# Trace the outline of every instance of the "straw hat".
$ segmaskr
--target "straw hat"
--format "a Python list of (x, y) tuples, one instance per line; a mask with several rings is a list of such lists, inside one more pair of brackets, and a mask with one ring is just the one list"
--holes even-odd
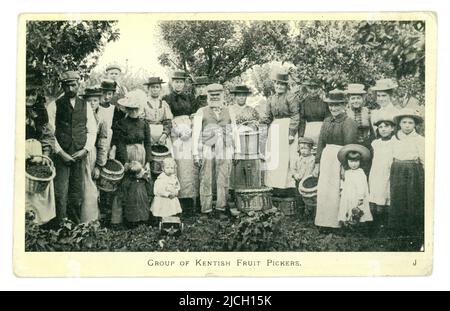
[(366, 94), (365, 88), (363, 84), (348, 84), (347, 88), (345, 91), (346, 94), (350, 94), (359, 95)]
[(383, 112), (385, 113), (376, 114), (373, 118), (373, 124), (376, 126), (383, 122), (389, 122), (393, 124), (395, 124), (394, 118), (392, 114), (391, 113)]
[(350, 144), (346, 145), (340, 149), (337, 156), (339, 161), (343, 164), (346, 162), (346, 158), (348, 154), (348, 153), (353, 152), (359, 153), (361, 156), (361, 161), (368, 161), (371, 157), (371, 155), (369, 149), (361, 145), (357, 144)]
[(372, 91), (385, 91), (394, 89), (398, 87), (398, 84), (392, 79), (381, 79), (376, 81), (376, 85), (371, 88)]
[(137, 89), (129, 92), (125, 95), (125, 97), (118, 100), (118, 104), (126, 108), (137, 109), (143, 107), (146, 103), (147, 98), (145, 93), (141, 90)]
[(288, 84), (289, 80), (289, 76), (288, 73), (277, 73), (275, 77), (274, 81), (283, 83)]
[(417, 123), (421, 123), (423, 122), (423, 118), (418, 112), (418, 111), (408, 108), (404, 108), (400, 110), (400, 111), (394, 118), (395, 123), (398, 124), (400, 124), (399, 123), (403, 117), (408, 117), (413, 118), (416, 122)]

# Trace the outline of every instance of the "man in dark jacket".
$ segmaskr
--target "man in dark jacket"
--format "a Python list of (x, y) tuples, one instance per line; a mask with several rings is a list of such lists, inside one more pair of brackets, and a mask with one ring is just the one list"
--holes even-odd
[(79, 80), (78, 72), (68, 71), (61, 75), (61, 82), (64, 94), (55, 101), (49, 104), (47, 108), (49, 120), (49, 124), (55, 136), (55, 151), (54, 162), (56, 170), (56, 174), (54, 182), (55, 186), (56, 212), (58, 221), (62, 221), (66, 218), (68, 218), (76, 223), (80, 223), (80, 217), (83, 194), (83, 170), (85, 166), (86, 157), (87, 153), (95, 148), (95, 144), (97, 133), (97, 126), (91, 107), (82, 99), (78, 96)]

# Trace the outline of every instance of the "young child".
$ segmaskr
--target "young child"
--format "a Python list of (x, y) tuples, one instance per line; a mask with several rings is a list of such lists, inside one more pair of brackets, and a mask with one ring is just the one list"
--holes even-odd
[(180, 189), (180, 184), (176, 175), (176, 164), (173, 158), (166, 158), (163, 162), (163, 171), (158, 177), (155, 183), (154, 190), (155, 197), (152, 203), (151, 210), (154, 217), (165, 217), (174, 216), (181, 213), (182, 211), (180, 203), (177, 197)]
[(365, 146), (354, 144), (350, 144), (341, 148), (341, 149), (338, 153), (338, 158), (344, 168), (344, 179), (342, 182), (342, 189), (339, 208), (338, 221), (344, 226), (355, 225), (359, 223), (367, 222), (373, 220), (369, 205), (369, 196), (367, 178), (361, 166), (361, 162), (370, 160), (370, 152)]
[(119, 195), (122, 195), (123, 216), (126, 224), (132, 228), (149, 220), (150, 212), (150, 203), (153, 195), (152, 184), (149, 171), (145, 170), (142, 164), (137, 161), (132, 161), (126, 165), (126, 174), (122, 182)]
[(395, 230), (396, 234), (418, 235), (422, 235), (424, 230), (424, 169), (425, 141), (424, 137), (418, 134), (415, 130), (417, 126), (423, 122), (423, 118), (414, 111), (407, 109), (403, 109), (394, 119), (399, 129), (395, 136), (392, 138), (393, 158), (391, 169), (390, 186), (391, 202), (388, 222), (389, 228)]
[(393, 157), (393, 152), (391, 140), (395, 126), (392, 115), (382, 113), (374, 123), (377, 128), (377, 139), (372, 142), (373, 154), (372, 167), (369, 176), (369, 196), (370, 208), (374, 219), (373, 224), (375, 231), (386, 225), (388, 212), (390, 203), (390, 173)]
[(298, 141), (298, 149), (299, 157), (295, 161), (293, 167), (292, 176), (296, 183), (298, 202), (299, 206), (304, 207), (304, 213), (307, 217), (312, 215), (314, 211), (307, 210), (305, 205), (303, 199), (298, 191), (299, 185), (302, 180), (306, 177), (312, 175), (315, 167), (315, 158), (312, 154), (312, 150), (314, 143), (313, 139), (306, 137), (301, 137)]

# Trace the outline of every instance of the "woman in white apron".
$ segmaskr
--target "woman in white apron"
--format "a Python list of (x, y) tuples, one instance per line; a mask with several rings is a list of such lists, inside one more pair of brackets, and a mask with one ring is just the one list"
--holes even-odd
[(314, 175), (319, 177), (317, 195), (317, 205), (315, 223), (316, 226), (328, 228), (339, 228), (338, 217), (340, 198), (341, 165), (337, 157), (338, 152), (344, 145), (357, 143), (358, 135), (358, 128), (356, 122), (349, 118), (345, 111), (346, 100), (344, 91), (340, 90), (334, 90), (330, 92), (325, 100), (328, 104), (331, 115), (324, 120), (319, 137), (316, 158), (316, 165)]
[[(27, 160), (42, 162), (46, 165), (50, 165), (51, 162), (38, 156), (42, 155), (49, 156), (55, 143), (55, 139), (51, 130), (48, 126), (48, 117), (44, 102), (44, 97), (37, 94), (37, 90), (40, 86), (27, 79), (26, 100), (26, 140), (25, 151)], [(26, 192), (25, 199), (26, 210), (34, 211), (35, 217), (33, 221), (37, 224), (41, 225), (46, 223), (56, 217), (54, 186), (53, 181), (51, 181), (46, 189), (40, 193), (34, 193)]]
[(293, 164), (298, 156), (297, 151), (297, 146), (299, 118), (299, 111), (298, 104), (294, 96), (288, 93), (288, 74), (277, 74), (275, 81), (275, 94), (269, 97), (264, 117), (260, 119), (260, 123), (269, 126), (265, 154), (265, 167), (266, 171), (265, 178), (265, 185), (274, 189), (274, 195), (284, 193), (286, 189), (295, 189), (295, 183), (291, 173)]
[(106, 122), (102, 119), (98, 117), (99, 108), (102, 92), (100, 88), (86, 88), (85, 92), (82, 96), (92, 108), (97, 124), (98, 129), (97, 136), (96, 145), (94, 149), (88, 151), (86, 163), (84, 170), (84, 197), (81, 212), (81, 222), (86, 223), (98, 220), (100, 215), (98, 204), (99, 192), (95, 180), (100, 176), (100, 170), (106, 163), (109, 149), (108, 128)]

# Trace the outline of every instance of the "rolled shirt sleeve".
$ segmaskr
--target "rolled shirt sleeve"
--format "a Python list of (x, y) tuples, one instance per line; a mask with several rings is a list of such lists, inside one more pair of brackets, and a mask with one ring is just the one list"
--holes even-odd
[[(50, 130), (53, 135), (54, 137), (56, 128), (55, 124), (56, 114), (56, 101), (51, 101), (47, 107), (48, 118), (49, 120), (48, 125)], [(54, 150), (56, 154), (60, 153), (62, 150), (55, 136), (54, 141)]]

